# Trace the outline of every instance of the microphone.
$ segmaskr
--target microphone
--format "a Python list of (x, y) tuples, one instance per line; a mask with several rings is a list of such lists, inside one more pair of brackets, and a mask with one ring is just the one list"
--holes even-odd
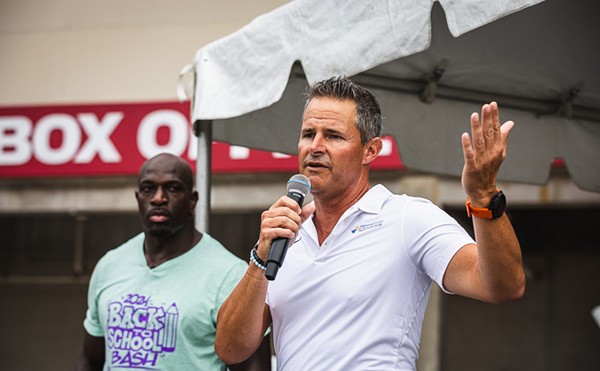
[[(278, 270), (282, 265), (288, 248), (292, 241), (292, 239), (279, 237), (273, 240), (267, 261), (265, 275), (268, 280), (274, 280), (277, 274)], [(292, 176), (287, 183), (287, 196), (297, 202), (302, 207), (306, 195), (311, 191), (310, 180), (305, 176), (301, 174), (297, 174)]]

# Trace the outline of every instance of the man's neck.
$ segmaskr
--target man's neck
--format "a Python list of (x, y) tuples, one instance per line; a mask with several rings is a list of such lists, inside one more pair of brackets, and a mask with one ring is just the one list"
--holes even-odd
[(163, 263), (185, 253), (191, 249), (200, 241), (202, 234), (194, 228), (177, 231), (177, 233), (167, 236), (153, 236), (146, 234), (144, 242), (144, 252), (148, 266), (154, 268)]
[(323, 199), (317, 196), (315, 198), (315, 204), (316, 208), (314, 213), (313, 222), (316, 228), (320, 245), (326, 240), (343, 214), (352, 206), (360, 200), (369, 190), (369, 184), (366, 182), (360, 186), (354, 187), (347, 193), (334, 198)]

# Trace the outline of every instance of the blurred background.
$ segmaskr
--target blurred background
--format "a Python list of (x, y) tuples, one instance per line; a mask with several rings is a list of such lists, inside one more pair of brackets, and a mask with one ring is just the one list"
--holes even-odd
[[(184, 157), (194, 164), (194, 138), (188, 125), (190, 104), (177, 102), (176, 89), (180, 69), (191, 62), (197, 49), (246, 25), (257, 16), (281, 6), (285, 1), (130, 0), (126, 1), (66, 0), (1, 0), (0, 13), (0, 146), (17, 149), (0, 160), (0, 370), (72, 370), (81, 351), (88, 279), (96, 263), (103, 254), (141, 231), (134, 196), (136, 174), (148, 142), (155, 148), (168, 148), (183, 129)], [(513, 183), (499, 184), (508, 197), (510, 216), (522, 244), (528, 289), (522, 301), (493, 305), (444, 294), (433, 288), (424, 326), (418, 370), (432, 371), (471, 370), (597, 370), (600, 365), (600, 327), (590, 313), (600, 302), (600, 250), (596, 229), (600, 224), (600, 194), (581, 190), (573, 183), (565, 167), (558, 160), (553, 165), (548, 183), (543, 186)], [(286, 180), (296, 172), (295, 158), (214, 142), (210, 233), (245, 261), (257, 237), (261, 212), (285, 191)], [(386, 151), (375, 166), (371, 181), (386, 185), (391, 191), (430, 198), (472, 231), (464, 210), (464, 195), (458, 178), (421, 173), (406, 168), (394, 151)], [(112, 133), (99, 131), (99, 123), (118, 125)], [(120, 160), (106, 166), (117, 151)]]

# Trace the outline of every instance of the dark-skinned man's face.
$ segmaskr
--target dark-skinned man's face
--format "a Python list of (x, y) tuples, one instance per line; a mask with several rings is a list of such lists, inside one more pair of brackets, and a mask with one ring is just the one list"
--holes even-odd
[(192, 219), (198, 194), (191, 189), (191, 179), (187, 179), (190, 175), (177, 158), (166, 156), (152, 158), (141, 168), (138, 179), (138, 188), (136, 195), (140, 215), (144, 232), (154, 236), (168, 236), (177, 232)]

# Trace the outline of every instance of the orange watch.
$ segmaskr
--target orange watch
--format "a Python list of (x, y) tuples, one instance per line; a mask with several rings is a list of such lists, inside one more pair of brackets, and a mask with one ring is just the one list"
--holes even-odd
[(506, 198), (504, 193), (499, 189), (492, 199), (489, 206), (486, 208), (481, 208), (473, 207), (470, 202), (470, 200), (468, 197), (465, 204), (468, 217), (474, 216), (479, 218), (488, 219), (495, 219), (501, 216), (504, 212), (506, 208)]

